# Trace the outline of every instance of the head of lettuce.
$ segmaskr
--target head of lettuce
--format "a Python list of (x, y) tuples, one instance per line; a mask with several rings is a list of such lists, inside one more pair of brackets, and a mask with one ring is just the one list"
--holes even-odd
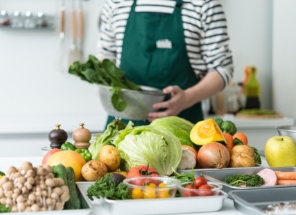
[(152, 167), (161, 175), (171, 175), (177, 168), (181, 160), (182, 154), (182, 149), (180, 141), (176, 136), (169, 131), (164, 129), (159, 128), (155, 128), (152, 126), (148, 125), (146, 126), (138, 126), (131, 128), (125, 129), (120, 132), (115, 139), (114, 142), (120, 153), (121, 157), (124, 161), (126, 170), (138, 165), (148, 165)]

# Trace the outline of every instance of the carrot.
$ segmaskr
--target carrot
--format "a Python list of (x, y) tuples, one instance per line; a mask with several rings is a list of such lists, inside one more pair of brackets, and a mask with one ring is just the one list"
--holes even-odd
[(288, 172), (278, 171), (274, 171), (276, 175), (278, 180), (296, 180), (296, 172)]
[(277, 180), (277, 185), (295, 185), (296, 184), (296, 180)]
[(238, 132), (233, 135), (234, 145), (248, 145), (248, 140), (247, 135), (241, 132)]
[(225, 145), (229, 152), (231, 153), (231, 151), (234, 146), (234, 140), (232, 136), (233, 135), (231, 135), (228, 133), (223, 133), (226, 143), (226, 145)]

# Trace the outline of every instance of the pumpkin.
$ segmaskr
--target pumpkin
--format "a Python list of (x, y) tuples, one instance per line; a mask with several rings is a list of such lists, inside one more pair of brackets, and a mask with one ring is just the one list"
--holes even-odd
[(190, 132), (190, 137), (191, 141), (197, 145), (204, 145), (211, 142), (217, 142), (221, 141), (225, 142), (224, 136), (217, 123), (211, 118), (207, 119), (202, 121), (200, 121), (194, 125)]

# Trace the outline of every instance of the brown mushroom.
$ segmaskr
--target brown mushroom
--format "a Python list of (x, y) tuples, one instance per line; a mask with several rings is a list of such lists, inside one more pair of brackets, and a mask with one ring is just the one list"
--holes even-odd
[(9, 176), (18, 171), (16, 168), (17, 167), (12, 166), (10, 167), (9, 167), (7, 171), (7, 175)]
[(31, 210), (34, 212), (40, 211), (40, 208), (38, 204), (34, 204), (31, 206)]
[(56, 202), (54, 210), (62, 210), (64, 206), (64, 203), (62, 202)]
[(24, 202), (19, 202), (17, 205), (18, 212), (23, 212), (26, 208), (26, 203)]
[(2, 184), (2, 189), (3, 187), (4, 191), (7, 191), (13, 189), (14, 186), (12, 182), (11, 181), (7, 181), (9, 182), (4, 182), (6, 183)]

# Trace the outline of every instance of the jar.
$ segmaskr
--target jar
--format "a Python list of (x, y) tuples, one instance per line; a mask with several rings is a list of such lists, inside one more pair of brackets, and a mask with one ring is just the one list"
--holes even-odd
[(35, 20), (33, 14), (29, 11), (27, 11), (25, 15), (24, 22), (24, 27), (27, 28), (35, 28), (36, 26)]
[(35, 17), (36, 22), (36, 26), (39, 28), (44, 28), (48, 27), (48, 24), (46, 16), (42, 13), (44, 12), (38, 12), (37, 15), (36, 19)]
[(9, 26), (10, 24), (10, 18), (8, 12), (4, 10), (2, 10), (0, 14), (0, 26)]
[(22, 17), (23, 18), (21, 13), (19, 11), (15, 11), (13, 14), (12, 18), (11, 25), (13, 28), (22, 28), (23, 26), (23, 21)]

